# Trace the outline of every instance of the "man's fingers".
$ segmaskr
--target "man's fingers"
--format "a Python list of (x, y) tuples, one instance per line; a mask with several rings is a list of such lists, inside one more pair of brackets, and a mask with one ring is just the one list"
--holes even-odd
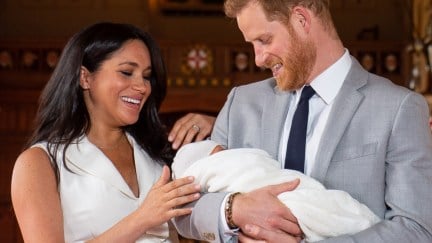
[(301, 236), (304, 234), (303, 233), (297, 222), (297, 218), (295, 218), (293, 214), (287, 214), (282, 216), (286, 219), (282, 221), (272, 222), (272, 225), (277, 228), (278, 228), (280, 233), (286, 233), (290, 234), (294, 236)]
[(265, 243), (265, 241), (261, 240), (256, 240), (251, 238), (240, 232), (238, 238), (239, 242), (244, 243)]
[(300, 183), (300, 179), (296, 179), (291, 181), (275, 185), (269, 186), (270, 188), (270, 192), (274, 195), (276, 196), (284, 192), (291, 191), (295, 189), (299, 184)]
[(270, 231), (255, 225), (250, 224), (246, 224), (244, 228), (244, 231), (246, 235), (254, 239), (259, 239), (262, 241), (260, 242), (265, 242), (264, 238), (268, 240), (269, 238)]
[(299, 242), (300, 238), (289, 235), (290, 234), (283, 233), (267, 230), (258, 226), (250, 224), (246, 224), (243, 230), (244, 233), (251, 238), (262, 240), (259, 242), (282, 242), (286, 243), (295, 242)]

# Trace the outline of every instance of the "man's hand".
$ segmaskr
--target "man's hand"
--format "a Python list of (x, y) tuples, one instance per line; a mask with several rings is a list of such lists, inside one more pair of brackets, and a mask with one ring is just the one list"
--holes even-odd
[[(298, 236), (294, 236), (284, 233), (274, 232), (261, 228), (258, 226), (251, 224), (252, 225), (247, 224), (244, 228), (244, 233), (240, 233), (239, 236), (239, 242), (244, 243), (278, 243), (282, 242), (287, 243), (296, 243), (301, 242), (302, 238), (302, 237)], [(256, 239), (267, 239), (265, 240), (254, 240)]]
[(238, 195), (233, 202), (233, 220), (235, 224), (242, 229), (243, 233), (254, 239), (269, 241), (282, 237), (295, 239), (295, 237), (301, 237), (302, 232), (298, 224), (297, 219), (293, 216), (291, 212), (277, 197), (280, 193), (293, 190), (299, 185), (299, 179), (293, 181), (265, 187), (246, 193)]

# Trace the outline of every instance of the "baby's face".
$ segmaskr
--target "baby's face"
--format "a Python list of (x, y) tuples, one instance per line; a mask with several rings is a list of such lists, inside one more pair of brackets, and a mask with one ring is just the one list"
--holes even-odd
[(217, 145), (212, 151), (210, 154), (211, 155), (223, 150), (225, 149), (220, 145)]

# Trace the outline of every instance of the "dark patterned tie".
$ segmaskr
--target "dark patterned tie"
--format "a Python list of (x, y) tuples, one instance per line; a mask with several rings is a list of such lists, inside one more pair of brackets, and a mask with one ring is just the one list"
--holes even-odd
[(309, 99), (316, 93), (311, 86), (305, 86), (302, 91), (300, 99), (293, 117), (292, 123), (288, 140), (285, 162), (285, 168), (297, 170), (304, 173), (305, 148), (306, 142), (306, 135), (308, 119), (309, 107)]

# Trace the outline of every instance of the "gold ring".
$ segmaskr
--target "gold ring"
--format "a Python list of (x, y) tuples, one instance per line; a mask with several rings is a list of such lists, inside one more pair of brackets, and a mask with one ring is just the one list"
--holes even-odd
[(195, 124), (192, 126), (192, 130), (193, 128), (198, 134), (200, 131), (200, 127), (197, 125)]

